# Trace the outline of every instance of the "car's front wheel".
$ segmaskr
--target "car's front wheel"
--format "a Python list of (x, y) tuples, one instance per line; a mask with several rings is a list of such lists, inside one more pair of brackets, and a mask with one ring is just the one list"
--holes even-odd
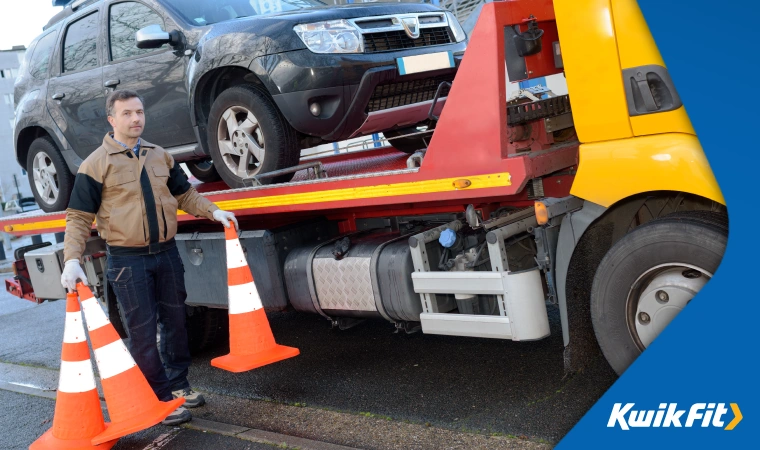
[(46, 212), (54, 212), (66, 210), (74, 182), (74, 178), (60, 152), (52, 140), (48, 137), (39, 137), (31, 144), (27, 158), (27, 169), (29, 182), (36, 200), (41, 209)]
[[(247, 85), (241, 85), (225, 90), (214, 102), (209, 113), (208, 140), (210, 152), (217, 171), (224, 181), (232, 188), (251, 186), (245, 180), (257, 175), (298, 165), (300, 150), (295, 132), (268, 96), (257, 88)], [(289, 181), (293, 174), (272, 178), (261, 179), (263, 184)]]

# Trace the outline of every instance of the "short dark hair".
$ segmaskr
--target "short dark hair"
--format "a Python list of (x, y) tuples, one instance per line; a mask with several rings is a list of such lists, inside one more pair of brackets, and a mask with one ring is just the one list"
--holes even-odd
[(143, 99), (137, 92), (130, 90), (114, 90), (108, 97), (106, 103), (106, 111), (108, 116), (113, 116), (114, 110), (113, 112), (114, 106), (116, 101), (123, 101), (128, 100), (132, 98), (138, 98), (144, 106), (145, 103)]

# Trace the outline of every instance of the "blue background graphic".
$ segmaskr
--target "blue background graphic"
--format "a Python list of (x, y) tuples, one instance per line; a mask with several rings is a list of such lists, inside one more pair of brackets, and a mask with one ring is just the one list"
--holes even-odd
[[(729, 213), (729, 244), (723, 261), (714, 278), (568, 434), (560, 443), (559, 448), (760, 448), (758, 394), (760, 377), (756, 368), (760, 354), (757, 341), (760, 298), (757, 287), (760, 276), (758, 269), (758, 182), (760, 178), (760, 149), (757, 141), (760, 130), (760, 72), (758, 68), (760, 3), (747, 1), (639, 0), (640, 5), (687, 110), (727, 202)], [(640, 428), (626, 431), (605, 427), (615, 402), (636, 402), (634, 409), (657, 409), (660, 403), (678, 402), (680, 410), (699, 402), (738, 403), (745, 419), (732, 431), (713, 428)], [(730, 411), (724, 418), (729, 421), (734, 417)]]

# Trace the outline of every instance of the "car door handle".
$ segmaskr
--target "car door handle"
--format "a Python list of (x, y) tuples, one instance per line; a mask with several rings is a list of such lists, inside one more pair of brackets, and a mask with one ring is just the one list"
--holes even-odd
[(65, 97), (65, 93), (56, 93), (52, 95), (52, 99), (55, 100), (60, 100), (64, 98)]
[(114, 88), (121, 83), (119, 79), (115, 79), (113, 80), (109, 80), (104, 83), (104, 87), (110, 88)]

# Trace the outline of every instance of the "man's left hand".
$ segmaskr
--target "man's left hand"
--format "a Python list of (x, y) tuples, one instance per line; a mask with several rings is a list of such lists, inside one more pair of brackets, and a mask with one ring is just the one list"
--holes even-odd
[(213, 216), (214, 220), (222, 223), (226, 228), (230, 228), (230, 220), (235, 224), (235, 229), (239, 229), (238, 223), (234, 213), (226, 211), (220, 209), (213, 212)]

